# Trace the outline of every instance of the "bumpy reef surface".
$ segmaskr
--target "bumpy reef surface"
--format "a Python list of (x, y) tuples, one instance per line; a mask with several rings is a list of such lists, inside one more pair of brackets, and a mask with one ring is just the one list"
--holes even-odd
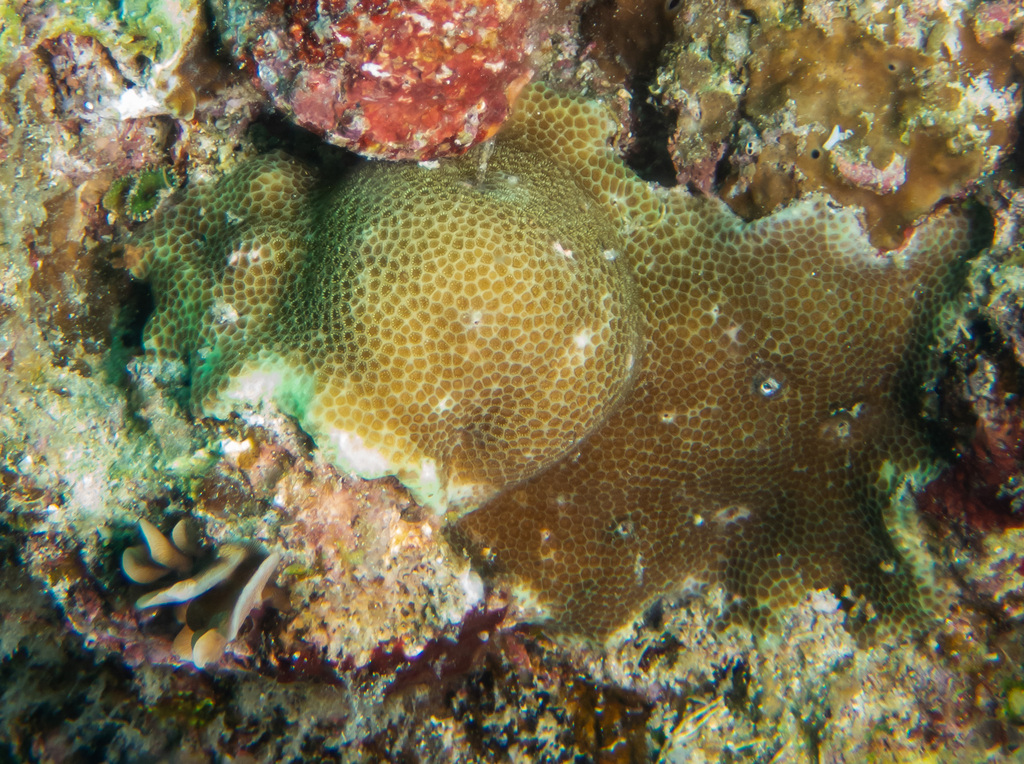
[[(471, 3), (94, 2), (16, 2), (0, 15), (0, 336), (0, 761), (478, 761), (992, 761), (1019, 757), (1024, 709), (1024, 537), (1022, 516), (1024, 343), (1019, 124), (1024, 12), (1014, 2), (665, 2)], [(361, 162), (337, 145), (373, 156), (430, 159), (418, 163)]]

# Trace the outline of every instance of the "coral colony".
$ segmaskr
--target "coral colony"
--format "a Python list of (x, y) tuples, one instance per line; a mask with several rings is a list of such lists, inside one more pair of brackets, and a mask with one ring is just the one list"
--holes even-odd
[(1018, 760), (1024, 753), (1024, 274), (1021, 107), (1024, 78), (1024, 7), (1009, 0), (525, 0), (177, 0), (142, 2), (12, 0), (0, 10), (0, 217), (0, 761), (200, 761), (887, 762)]
[(916, 575), (885, 530), (882, 514), (906, 469), (922, 469), (928, 452), (905, 419), (926, 360), (920, 348), (959, 260), (973, 252), (968, 218), (954, 208), (937, 213), (898, 253), (876, 252), (854, 217), (815, 197), (749, 225), (719, 204), (681, 191), (658, 192), (632, 175), (606, 145), (613, 122), (597, 104), (563, 99), (533, 86), (495, 143), (435, 168), (374, 164), (334, 187), (321, 187), (306, 169), (276, 155), (243, 166), (212, 188), (199, 186), (139, 237), (130, 268), (154, 287), (156, 307), (143, 342), (159, 358), (192, 359), (192, 400), (205, 412), (226, 418), (234, 405), (272, 398), (345, 470), (371, 477), (396, 474), (418, 501), (438, 511), (466, 515), (459, 525), (496, 565), (526, 579), (549, 619), (603, 637), (681, 577), (703, 585), (722, 579), (749, 605), (768, 613), (773, 600), (800, 586), (849, 588), (877, 612), (920, 621)]

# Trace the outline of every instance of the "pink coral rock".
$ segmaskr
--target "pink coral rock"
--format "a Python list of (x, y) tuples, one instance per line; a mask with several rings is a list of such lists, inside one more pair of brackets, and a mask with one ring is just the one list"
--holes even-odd
[(514, 98), (532, 75), (529, 56), (533, 48), (532, 28), (544, 9), (544, 0), (485, 2), (478, 0), (407, 0), (342, 2), (338, 0), (259, 3), (248, 0), (215, 0), (213, 9), (226, 44), (276, 105), (299, 124), (324, 136), (328, 141), (374, 158), (426, 160), (463, 153), (471, 146), (494, 135), (507, 116)]

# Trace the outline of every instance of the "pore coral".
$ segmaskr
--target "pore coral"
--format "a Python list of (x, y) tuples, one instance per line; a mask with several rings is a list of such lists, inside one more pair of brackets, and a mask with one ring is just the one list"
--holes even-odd
[[(139, 598), (136, 607), (143, 609), (169, 604), (182, 605), (179, 615), (183, 625), (174, 641), (174, 652), (182, 659), (192, 661), (196, 667), (203, 668), (218, 661), (228, 644), (236, 638), (241, 627), (252, 611), (269, 599), (282, 608), (287, 608), (287, 594), (270, 583), (281, 560), (278, 552), (262, 557), (245, 545), (229, 544), (222, 547), (216, 560), (194, 577), (183, 578), (168, 587), (151, 592)], [(169, 540), (151, 523), (143, 519), (138, 522), (145, 544), (127, 548), (122, 556), (122, 571), (136, 584), (151, 584), (173, 571), (182, 575), (190, 574), (199, 551), (190, 537), (185, 521), (178, 522)]]
[(855, 213), (816, 196), (748, 225), (715, 200), (649, 187), (625, 167), (607, 143), (615, 125), (601, 104), (565, 99), (535, 86), (495, 142), (437, 166), (369, 166), (336, 183), (319, 183), (308, 169), (280, 155), (254, 160), (212, 186), (194, 188), (179, 205), (160, 213), (127, 252), (135, 275), (151, 280), (157, 305), (144, 342), (154, 355), (192, 361), (194, 403), (214, 416), (272, 396), (341, 464), (367, 475), (396, 474), (421, 500), (439, 509), (469, 510), (455, 530), (481, 562), (532, 590), (546, 617), (567, 628), (603, 636), (668, 587), (724, 582), (759, 624), (768, 621), (772, 607), (812, 588), (830, 587), (857, 603), (860, 621), (920, 626), (927, 581), (891, 538), (882, 520), (904, 469), (926, 466), (931, 456), (912, 425), (930, 320), (955, 281), (956, 263), (973, 248), (971, 219), (957, 207), (942, 208), (896, 252), (879, 252), (868, 242)]
[(216, 0), (212, 5), (226, 43), (278, 107), (331, 142), (369, 156), (421, 160), (462, 153), (472, 145), (493, 135), (503, 122), (519, 90), (530, 79), (531, 26), (545, 6), (543, 1), (481, 3), (474, 0), (389, 1), (265, 3), (248, 0)]
[[(480, 501), (505, 486), (525, 479), (567, 454), (612, 411), (626, 388), (640, 352), (635, 288), (616, 252), (619, 237), (603, 210), (557, 164), (520, 152), (500, 152), (438, 167), (369, 165), (335, 189), (317, 193), (310, 172), (279, 154), (256, 160), (214, 186), (199, 188), (141, 239), (133, 272), (152, 280), (159, 309), (146, 330), (147, 348), (162, 355), (194, 352), (193, 398), (208, 412), (225, 417), (236, 403), (272, 393), (342, 464), (364, 476), (398, 475), (420, 501), (437, 508)], [(560, 204), (550, 205), (551, 182), (558, 182)]]

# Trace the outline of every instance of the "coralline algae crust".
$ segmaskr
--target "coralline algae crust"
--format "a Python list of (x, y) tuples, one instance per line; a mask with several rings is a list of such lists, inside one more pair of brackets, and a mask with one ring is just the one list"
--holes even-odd
[(748, 225), (715, 200), (649, 187), (624, 166), (607, 143), (612, 123), (600, 104), (560, 98), (534, 86), (495, 143), (436, 167), (372, 165), (337, 183), (320, 183), (306, 168), (279, 154), (248, 162), (214, 185), (197, 187), (153, 224), (133, 245), (133, 274), (152, 281), (157, 309), (146, 331), (146, 348), (155, 355), (192, 358), (194, 400), (205, 412), (224, 417), (241, 399), (262, 397), (280, 373), (272, 394), (332, 456), (370, 475), (395, 473), (422, 503), (463, 516), (454, 533), (484, 565), (533, 590), (548, 619), (574, 631), (605, 636), (657, 594), (681, 581), (724, 582), (755, 622), (765, 625), (775, 604), (792, 601), (809, 588), (831, 587), (851, 602), (857, 628), (874, 628), (878, 620), (917, 629), (931, 592), (888, 536), (881, 514), (897, 485), (879, 472), (886, 460), (908, 469), (931, 459), (910, 421), (930, 316), (952, 283), (955, 262), (972, 251), (970, 221), (956, 207), (939, 210), (898, 253), (877, 252), (868, 242), (854, 213), (816, 196)]
[(328, 141), (376, 158), (425, 160), (463, 153), (471, 146), (492, 136), (503, 122), (520, 89), (532, 75), (530, 57), (536, 43), (533, 27), (547, 9), (544, 0), (523, 0), (480, 3), (475, 0), (392, 0), (388, 2), (314, 2), (270, 3), (245, 0), (215, 0), (210, 4), (226, 46), (277, 106), (298, 123), (324, 136)]

